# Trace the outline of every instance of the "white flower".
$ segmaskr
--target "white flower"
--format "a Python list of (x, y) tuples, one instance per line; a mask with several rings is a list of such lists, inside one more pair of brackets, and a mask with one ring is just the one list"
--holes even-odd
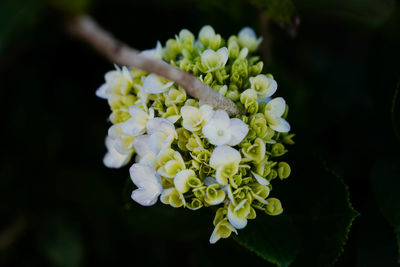
[(216, 35), (214, 30), (210, 25), (206, 25), (202, 27), (199, 33), (198, 39), (206, 46), (208, 45), (210, 40)]
[(219, 239), (224, 238), (228, 238), (231, 234), (231, 232), (237, 233), (236, 229), (226, 220), (228, 219), (223, 219), (216, 225), (213, 231), (209, 241), (211, 244), (215, 244)]
[(183, 106), (180, 111), (183, 119), (182, 126), (186, 129), (193, 132), (198, 131), (202, 128), (204, 124), (208, 122), (208, 121), (211, 117), (213, 113), (213, 110), (211, 106), (207, 105), (203, 105), (199, 108), (191, 106)]
[(152, 118), (147, 122), (146, 126), (147, 132), (149, 135), (149, 146), (151, 151), (156, 155), (164, 148), (170, 146), (173, 140), (177, 138), (177, 133), (173, 124), (169, 120), (162, 118)]
[(142, 89), (147, 92), (151, 94), (157, 94), (165, 92), (175, 83), (166, 79), (155, 74), (149, 74), (144, 80), (143, 82)]
[(189, 191), (190, 187), (188, 183), (189, 179), (194, 177), (195, 179), (196, 177), (196, 175), (194, 171), (189, 169), (187, 169), (180, 171), (174, 178), (174, 185), (177, 190), (183, 194)]
[(250, 201), (247, 199), (245, 199), (236, 205), (235, 205), (231, 202), (228, 207), (228, 211), (227, 216), (230, 223), (237, 229), (243, 229), (247, 224), (247, 217), (249, 214), (251, 210)]
[(128, 69), (123, 65), (122, 70), (117, 66), (115, 66), (116, 70), (107, 72), (105, 75), (105, 83), (99, 87), (96, 91), (96, 96), (101, 98), (106, 99), (110, 98), (110, 96), (115, 95), (126, 95), (128, 94), (133, 83), (133, 81)]
[(138, 156), (137, 162), (151, 167), (154, 168), (155, 166), (156, 159), (156, 155), (150, 150), (149, 143), (149, 135), (140, 135), (142, 136), (137, 136), (132, 143)]
[(133, 154), (122, 154), (117, 151), (114, 146), (115, 141), (111, 137), (107, 136), (105, 140), (105, 143), (108, 150), (103, 159), (103, 162), (106, 167), (111, 168), (119, 168), (126, 165), (130, 160), (132, 155)]
[[(258, 97), (263, 98), (267, 98), (271, 96), (276, 92), (277, 88), (277, 83), (271, 76), (267, 76), (263, 74), (260, 74), (255, 77), (250, 77), (249, 79), (251, 86), (251, 88), (255, 90), (257, 93)], [(260, 100), (259, 102), (265, 102), (261, 100)]]
[(139, 108), (134, 106), (130, 106), (129, 109), (129, 113), (131, 117), (121, 125), (121, 129), (124, 134), (131, 136), (137, 136), (143, 134), (145, 131), (148, 120), (154, 118), (154, 111), (151, 107), (150, 109), (150, 113), (148, 114), (143, 110)]
[(138, 188), (132, 192), (131, 196), (133, 200), (140, 204), (144, 206), (149, 206), (154, 205), (157, 201), (158, 196), (162, 193), (162, 188), (159, 176), (154, 169), (148, 166), (138, 163), (136, 163), (131, 166), (130, 171), (130, 175), (133, 182)]
[(239, 152), (235, 149), (225, 145), (217, 146), (214, 150), (210, 158), (209, 164), (212, 168), (216, 170), (216, 178), (217, 182), (221, 185), (226, 185), (228, 182), (228, 178), (236, 174), (239, 168), (239, 164), (241, 160), (241, 156)]
[(262, 37), (258, 38), (257, 38), (255, 33), (254, 30), (249, 27), (244, 27), (239, 33), (238, 35), (239, 43), (242, 47), (244, 47), (248, 48), (250, 52), (254, 52), (258, 47), (262, 40)]
[(144, 50), (140, 53), (143, 55), (150, 58), (155, 59), (161, 60), (162, 58), (163, 49), (161, 44), (158, 40), (155, 48), (146, 50)]
[(226, 47), (222, 47), (216, 51), (209, 49), (205, 50), (201, 55), (201, 60), (205, 67), (207, 68), (205, 72), (210, 72), (221, 68), (224, 67), (227, 62), (229, 54), (228, 50)]
[(214, 145), (223, 145), (227, 144), (231, 146), (234, 146), (240, 143), (248, 133), (248, 125), (241, 120), (236, 118), (230, 119), (226, 111), (222, 110), (216, 110), (210, 120), (203, 126), (202, 132), (207, 139)]
[(285, 101), (282, 97), (278, 97), (271, 100), (267, 103), (264, 114), (268, 123), (269, 126), (275, 131), (284, 133), (290, 131), (290, 125), (285, 119), (281, 118), (285, 111), (286, 105)]

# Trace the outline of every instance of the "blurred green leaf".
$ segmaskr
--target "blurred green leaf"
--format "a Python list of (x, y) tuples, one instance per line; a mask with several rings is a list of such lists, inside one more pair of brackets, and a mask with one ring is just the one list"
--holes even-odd
[[(371, 177), (372, 190), (375, 198), (381, 211), (386, 218), (391, 224), (394, 228), (399, 247), (398, 247), (400, 255), (400, 183), (400, 158), (388, 158), (379, 160), (374, 164)], [(400, 262), (400, 256), (399, 258), (399, 264)]]
[(242, 245), (254, 252), (262, 258), (279, 266), (289, 266), (293, 261), (299, 249), (299, 238), (292, 220), (290, 217), (285, 215), (273, 217), (265, 214), (258, 214), (256, 219), (249, 222), (245, 229), (238, 232), (240, 234), (235, 239)]
[(245, 230), (241, 231), (238, 238), (239, 242), (265, 259), (280, 266), (328, 266), (333, 264), (342, 252), (353, 220), (358, 214), (353, 208), (349, 200), (349, 194), (344, 182), (329, 170), (314, 162), (302, 163), (297, 163), (292, 177), (280, 185), (274, 186), (274, 190), (282, 201), (285, 209), (284, 216), (273, 218), (260, 215), (255, 221), (251, 221)]

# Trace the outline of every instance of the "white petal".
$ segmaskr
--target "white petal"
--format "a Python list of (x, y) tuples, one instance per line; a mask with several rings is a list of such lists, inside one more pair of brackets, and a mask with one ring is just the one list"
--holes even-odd
[(269, 77), (267, 77), (268, 80), (270, 85), (267, 93), (265, 97), (270, 97), (277, 91), (277, 87), (278, 87), (277, 83), (273, 78)]
[(247, 224), (247, 219), (245, 218), (240, 218), (233, 212), (232, 207), (233, 207), (232, 204), (230, 204), (228, 209), (228, 213), (227, 216), (230, 223), (237, 229), (243, 229)]
[(259, 184), (264, 185), (268, 185), (270, 184), (269, 181), (256, 173), (252, 171), (252, 173), (254, 177), (257, 181)]
[(153, 154), (154, 153), (156, 155), (165, 147), (171, 144), (173, 140), (173, 136), (171, 135), (169, 135), (163, 132), (156, 132), (152, 134), (151, 134), (149, 138), (149, 147)]
[(234, 146), (240, 143), (246, 136), (249, 130), (248, 127), (248, 125), (241, 120), (237, 118), (234, 118), (230, 120), (230, 124), (229, 131), (230, 131), (232, 136), (230, 141), (228, 144), (232, 146)]
[(156, 132), (161, 132), (165, 133), (169, 135), (173, 135), (176, 139), (177, 135), (174, 125), (169, 121), (167, 119), (161, 118), (153, 118), (148, 121), (146, 125), (147, 132), (148, 134), (152, 134)]
[(147, 120), (145, 118), (136, 116), (130, 118), (121, 125), (121, 129), (124, 134), (131, 136), (137, 136), (142, 134), (146, 131), (145, 130)]
[(121, 127), (122, 123), (117, 123), (119, 124), (115, 124), (110, 127), (108, 131), (108, 135), (111, 139), (115, 139), (122, 135), (123, 135), (123, 133), (121, 129)]
[(106, 167), (111, 168), (119, 168), (125, 165), (129, 162), (131, 158), (131, 154), (121, 154), (115, 150), (114, 146), (114, 142), (111, 138), (107, 136), (105, 142), (108, 149), (108, 151), (105, 155), (103, 159), (103, 162)]
[(282, 118), (279, 118), (279, 120), (278, 124), (270, 125), (270, 127), (274, 130), (278, 132), (285, 133), (290, 131), (290, 126), (288, 122)]
[(190, 187), (187, 183), (189, 178), (193, 176), (195, 176), (195, 172), (193, 170), (187, 169), (188, 170), (183, 170), (178, 173), (177, 174), (174, 179), (174, 185), (177, 190), (183, 194), (189, 191)]
[(157, 201), (159, 194), (153, 192), (148, 190), (141, 189), (137, 189), (133, 191), (131, 195), (131, 198), (138, 203), (143, 206), (150, 206), (154, 205)]
[(167, 120), (174, 124), (175, 123), (181, 118), (181, 115), (172, 115), (174, 116), (170, 116), (166, 118)]
[(160, 60), (162, 59), (162, 50), (163, 50), (160, 42), (158, 40), (157, 43), (156, 48), (152, 49), (146, 50), (141, 51), (141, 54), (147, 57)]
[(221, 166), (235, 162), (239, 164), (241, 157), (240, 153), (235, 149), (231, 147), (226, 145), (221, 145), (223, 146), (217, 146), (214, 150), (210, 158), (210, 166), (215, 169), (216, 169)]
[(218, 110), (213, 113), (213, 115), (210, 120), (206, 123), (202, 129), (202, 132), (206, 138), (210, 141), (211, 144), (216, 145), (221, 145), (228, 144), (231, 139), (231, 132), (229, 131), (230, 121), (228, 114), (223, 110)]
[(145, 79), (143, 82), (142, 89), (147, 92), (152, 94), (156, 94), (165, 92), (166, 91), (172, 86), (174, 82), (170, 81), (166, 82), (163, 81), (162, 78), (154, 74), (149, 74)]
[(137, 136), (132, 143), (132, 144), (135, 149), (135, 151), (139, 157), (138, 161), (137, 159), (136, 161), (140, 163), (154, 168), (156, 160), (156, 155), (150, 150), (149, 143), (149, 136), (147, 135), (140, 135), (142, 136)]
[(218, 49), (216, 52), (220, 59), (220, 61), (222, 65), (221, 67), (225, 66), (225, 65), (227, 61), (229, 56), (229, 52), (227, 48), (225, 47), (221, 47), (223, 48)]
[(266, 108), (267, 109), (275, 114), (276, 116), (280, 117), (284, 114), (286, 106), (285, 100), (281, 97), (278, 97), (273, 99), (267, 103)]
[(96, 91), (95, 93), (97, 97), (105, 99), (108, 99), (108, 95), (107, 91), (108, 87), (109, 87), (107, 83), (105, 83), (99, 87)]
[(202, 115), (202, 119), (207, 123), (211, 118), (212, 117), (214, 112), (212, 107), (206, 104), (202, 104), (204, 105), (201, 105), (199, 109)]
[(132, 199), (142, 205), (147, 206), (155, 204), (157, 197), (161, 194), (162, 190), (161, 182), (159, 177), (154, 169), (148, 166), (138, 163), (131, 165), (130, 171), (130, 175), (133, 182), (138, 188), (138, 190), (134, 190), (132, 194)]

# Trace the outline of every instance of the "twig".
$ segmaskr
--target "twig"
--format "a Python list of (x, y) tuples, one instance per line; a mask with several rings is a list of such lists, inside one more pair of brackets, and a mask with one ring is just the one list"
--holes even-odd
[(242, 113), (240, 108), (234, 102), (220, 94), (205, 84), (189, 73), (182, 71), (175, 67), (163, 61), (149, 58), (140, 54), (137, 50), (130, 47), (115, 38), (108, 32), (103, 29), (89, 16), (79, 16), (67, 22), (67, 27), (70, 32), (88, 43), (100, 53), (104, 55), (111, 61), (116, 64), (139, 68), (145, 71), (157, 74), (177, 83), (191, 96), (217, 109), (224, 109), (231, 117)]

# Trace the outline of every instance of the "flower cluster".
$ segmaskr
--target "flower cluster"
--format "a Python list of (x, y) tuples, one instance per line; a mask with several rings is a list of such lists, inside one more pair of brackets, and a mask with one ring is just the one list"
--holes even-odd
[(238, 35), (225, 40), (209, 26), (205, 26), (199, 31), (198, 40), (189, 30), (183, 30), (173, 39), (169, 39), (163, 47), (159, 42), (155, 48), (141, 52), (144, 56), (167, 61), (172, 65), (192, 74), (218, 92), (233, 101), (244, 110), (244, 114), (230, 118), (225, 110), (217, 110), (187, 95), (184, 89), (173, 82), (159, 76), (136, 69), (118, 68), (105, 74), (105, 83), (96, 91), (96, 95), (107, 100), (112, 112), (109, 118), (113, 125), (109, 129), (106, 144), (108, 151), (104, 158), (104, 164), (111, 168), (119, 168), (128, 164), (133, 156), (135, 162), (130, 168), (130, 176), (137, 189), (132, 192), (132, 199), (143, 206), (155, 205), (159, 197), (162, 203), (177, 208), (182, 207), (195, 210), (205, 207), (215, 206), (216, 214), (213, 223), (215, 227), (209, 242), (214, 243), (247, 226), (247, 221), (256, 218), (256, 211), (261, 211), (271, 215), (277, 215), (283, 212), (280, 200), (269, 196), (272, 189), (271, 182), (274, 178), (286, 179), (290, 173), (290, 165), (278, 159), (287, 152), (285, 145), (292, 144), (293, 134), (289, 134), (290, 126), (286, 119), (288, 109), (284, 99), (280, 97), (272, 98), (277, 89), (277, 84), (271, 74), (262, 74), (263, 62), (256, 56), (249, 54), (255, 51), (261, 41), (250, 28), (243, 28)]

